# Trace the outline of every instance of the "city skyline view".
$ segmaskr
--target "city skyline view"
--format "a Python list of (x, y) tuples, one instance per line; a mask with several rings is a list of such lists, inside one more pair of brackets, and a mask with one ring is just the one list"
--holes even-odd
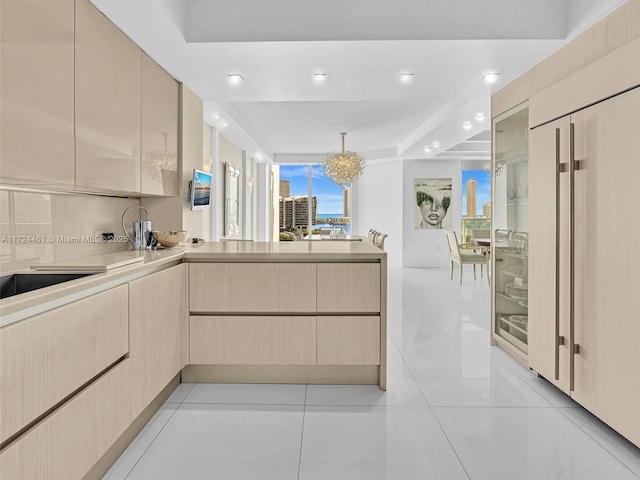
[[(329, 178), (324, 175), (324, 167), (321, 165), (312, 165), (312, 195), (318, 198), (317, 207), (317, 215), (325, 215), (342, 216), (344, 208), (344, 200), (343, 189), (332, 182)], [(280, 165), (280, 180), (290, 180), (290, 196), (308, 195), (308, 166), (297, 164), (295, 165)]]
[(484, 204), (491, 201), (491, 171), (487, 170), (462, 170), (462, 207), (461, 212), (463, 218), (467, 218), (467, 184), (468, 180), (473, 179), (476, 181), (476, 217), (483, 217), (483, 212), (482, 208)]
[[(324, 175), (324, 167), (320, 165), (312, 165), (312, 195), (318, 198), (317, 215), (343, 215), (343, 190)], [(461, 211), (463, 219), (467, 217), (467, 206), (466, 189), (467, 181), (472, 178), (476, 180), (476, 217), (483, 217), (483, 205), (491, 200), (491, 170), (462, 170), (462, 179)], [(290, 196), (308, 195), (308, 166), (303, 164), (280, 165), (280, 180), (290, 180)]]

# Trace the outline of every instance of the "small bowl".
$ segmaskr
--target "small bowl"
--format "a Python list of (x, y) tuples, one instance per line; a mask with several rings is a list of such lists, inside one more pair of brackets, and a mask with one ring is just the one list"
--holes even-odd
[(153, 231), (153, 237), (158, 243), (164, 247), (171, 248), (176, 246), (186, 239), (187, 231)]

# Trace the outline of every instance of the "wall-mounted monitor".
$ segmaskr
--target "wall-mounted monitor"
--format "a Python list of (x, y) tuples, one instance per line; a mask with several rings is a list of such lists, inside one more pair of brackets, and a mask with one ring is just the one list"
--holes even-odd
[(194, 169), (193, 174), (193, 178), (191, 183), (190, 200), (192, 210), (203, 209), (211, 205), (212, 181), (212, 174), (210, 173)]

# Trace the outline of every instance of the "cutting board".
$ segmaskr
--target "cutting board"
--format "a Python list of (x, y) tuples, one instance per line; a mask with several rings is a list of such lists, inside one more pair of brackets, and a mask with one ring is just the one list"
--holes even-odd
[(144, 261), (143, 253), (131, 251), (86, 256), (82, 257), (73, 257), (30, 265), (32, 270), (47, 271), (78, 271), (105, 272), (111, 269)]

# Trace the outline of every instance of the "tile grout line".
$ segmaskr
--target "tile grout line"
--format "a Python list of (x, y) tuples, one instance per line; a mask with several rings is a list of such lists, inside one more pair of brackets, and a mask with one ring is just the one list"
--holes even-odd
[[(171, 419), (175, 414), (182, 403), (179, 403), (169, 417), (162, 427), (149, 443), (148, 445), (141, 454), (136, 461), (127, 474), (124, 478), (124, 480), (127, 480), (137, 465), (151, 447), (157, 438), (162, 432)], [(127, 448), (128, 448), (132, 445), (130, 444)], [(174, 405), (176, 404), (171, 404)]]
[(306, 411), (306, 403), (307, 399), (308, 383), (305, 386), (305, 397), (303, 407), (303, 411), (302, 424), (300, 441), (299, 460), (297, 475), (297, 480), (300, 480), (300, 474), (302, 454), (303, 442), (304, 431), (304, 427)]
[[(607, 448), (607, 446), (600, 442), (596, 437), (592, 435), (585, 429), (581, 425), (574, 421), (571, 417), (567, 415), (563, 412), (562, 408), (575, 408), (573, 407), (555, 407), (562, 416), (563, 416), (578, 428), (582, 432), (595, 443), (621, 464), (635, 477), (640, 479), (640, 477), (624, 462), (615, 454)], [(609, 428), (608, 425), (604, 424)]]
[(457, 459), (465, 474), (469, 480), (471, 480), (471, 477), (454, 446), (443, 428), (439, 419), (429, 401), (426, 395), (420, 385), (417, 381), (413, 372), (407, 363), (402, 353), (400, 353), (402, 359), (404, 364), (408, 370), (411, 376), (426, 402), (429, 409), (440, 429), (450, 447)]
[[(177, 405), (173, 412), (169, 417), (162, 427), (149, 443), (149, 444), (138, 458), (127, 474), (123, 479), (126, 480), (149, 449), (177, 411), (189, 394), (194, 388), (196, 384), (194, 383), (181, 401)], [(161, 408), (168, 404), (166, 400), (161, 407)], [(175, 405), (175, 402), (172, 402), (171, 405)], [(144, 426), (148, 425), (148, 421)], [(130, 444), (127, 449), (132, 445)]]

